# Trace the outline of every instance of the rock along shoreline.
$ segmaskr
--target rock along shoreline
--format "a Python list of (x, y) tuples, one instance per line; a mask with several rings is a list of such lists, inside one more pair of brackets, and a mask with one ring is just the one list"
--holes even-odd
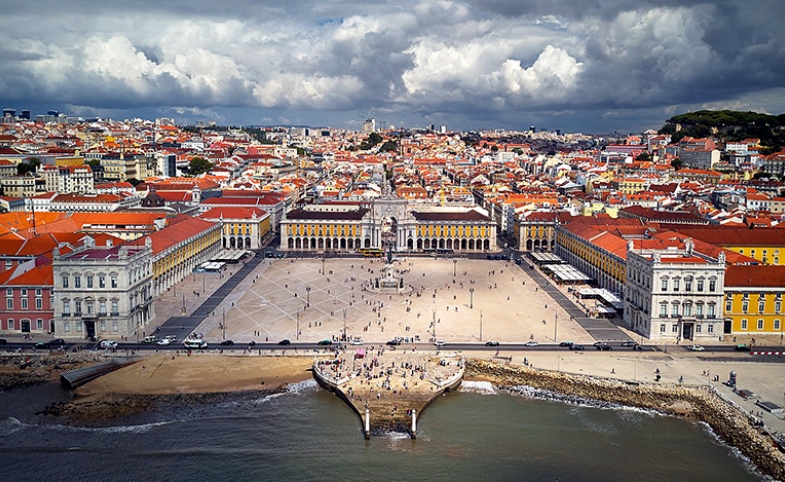
[(777, 480), (785, 480), (785, 455), (777, 448), (772, 439), (751, 424), (750, 420), (744, 412), (719, 396), (709, 386), (685, 386), (666, 384), (635, 383), (589, 376), (539, 370), (525, 367), (507, 365), (481, 360), (467, 360), (465, 378), (485, 380), (506, 389), (523, 385), (572, 397), (578, 397), (655, 411), (705, 423), (727, 444), (736, 448), (753, 463), (761, 473)]

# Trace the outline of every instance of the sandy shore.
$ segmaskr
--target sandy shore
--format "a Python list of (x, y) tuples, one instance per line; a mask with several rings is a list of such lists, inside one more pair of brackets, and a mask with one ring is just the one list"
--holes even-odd
[(185, 356), (174, 356), (170, 354), (147, 357), (136, 363), (102, 377), (77, 389), (76, 394), (80, 397), (92, 397), (110, 394), (141, 395), (162, 395), (208, 393), (220, 393), (262, 389), (269, 390), (279, 389), (287, 384), (304, 380), (313, 377), (308, 369), (312, 366), (313, 361), (312, 357), (261, 357), (217, 356), (202, 355), (189, 357)]

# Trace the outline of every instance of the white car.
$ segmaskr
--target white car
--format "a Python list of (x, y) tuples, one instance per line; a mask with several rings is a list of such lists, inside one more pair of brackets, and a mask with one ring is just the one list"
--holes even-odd
[(526, 348), (527, 347), (535, 347), (539, 345), (540, 344), (536, 341), (529, 341), (525, 343)]
[(440, 347), (444, 346), (445, 344), (446, 343), (442, 340), (437, 340), (434, 344), (435, 346)]
[(356, 339), (351, 339), (349, 342), (350, 345), (363, 345), (364, 343), (364, 341), (360, 338), (354, 338)]
[(190, 348), (200, 349), (207, 348), (208, 344), (206, 341), (197, 339), (187, 339), (183, 341), (184, 348)]
[(162, 346), (170, 345), (172, 342), (172, 340), (168, 338), (164, 338), (156, 342), (157, 345)]
[(117, 342), (109, 340), (102, 340), (99, 344), (100, 347), (104, 349), (113, 349), (117, 348)]
[(705, 349), (703, 346), (699, 345), (691, 345), (690, 348), (691, 351), (705, 351)]

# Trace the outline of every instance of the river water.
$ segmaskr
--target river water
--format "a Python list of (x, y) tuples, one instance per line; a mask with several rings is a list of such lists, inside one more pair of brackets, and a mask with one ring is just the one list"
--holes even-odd
[(266, 396), (237, 394), (218, 404), (188, 406), (145, 413), (104, 428), (73, 428), (34, 413), (51, 401), (68, 397), (56, 386), (48, 385), (0, 393), (0, 479), (12, 481), (56, 480), (61, 481), (195, 480), (348, 481), (677, 481), (762, 481), (732, 449), (717, 441), (703, 425), (632, 409), (604, 409), (540, 400), (495, 391), (488, 383), (465, 383), (461, 391), (437, 399), (420, 417), (416, 441), (401, 433), (362, 439), (360, 419), (346, 404), (309, 381), (295, 385), (286, 393)]

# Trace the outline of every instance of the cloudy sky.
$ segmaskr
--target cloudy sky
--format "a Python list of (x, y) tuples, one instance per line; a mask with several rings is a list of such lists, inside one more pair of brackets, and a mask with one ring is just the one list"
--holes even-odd
[(530, 0), (296, 1), (73, 0), (3, 1), (3, 28), (0, 33), (0, 96), (6, 107), (31, 110), (35, 114), (54, 108), (72, 115), (114, 117), (174, 117), (178, 122), (213, 121), (223, 124), (296, 124), (357, 128), (368, 116), (395, 126), (446, 125), (449, 129), (520, 128), (536, 127), (593, 133), (658, 128), (670, 115), (703, 108), (726, 108), (785, 113), (785, 7), (782, 0), (717, 0), (709, 2), (686, 0)]

